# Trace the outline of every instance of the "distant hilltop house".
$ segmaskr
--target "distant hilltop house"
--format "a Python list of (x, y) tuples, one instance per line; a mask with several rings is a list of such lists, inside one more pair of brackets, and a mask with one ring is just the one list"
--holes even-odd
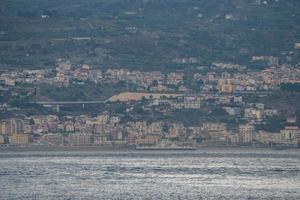
[(279, 63), (279, 59), (278, 57), (270, 56), (253, 56), (252, 59), (252, 61), (265, 61), (269, 63), (271, 65), (278, 65)]
[(44, 19), (50, 18), (50, 16), (48, 15), (41, 15), (41, 18)]
[(300, 43), (295, 43), (294, 46), (295, 49), (300, 49)]

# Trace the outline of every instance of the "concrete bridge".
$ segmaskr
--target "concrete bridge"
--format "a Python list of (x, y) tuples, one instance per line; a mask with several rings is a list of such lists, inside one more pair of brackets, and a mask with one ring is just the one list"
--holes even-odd
[(106, 102), (104, 101), (35, 101), (34, 103), (42, 105), (58, 105), (73, 104), (101, 104)]
[[(59, 106), (62, 105), (72, 105), (81, 104), (84, 109), (86, 104), (102, 104), (107, 102), (108, 101), (112, 100), (112, 102), (117, 101), (115, 100), (128, 101), (126, 100), (122, 100), (122, 95), (125, 96), (123, 95), (129, 94), (130, 98), (128, 99), (132, 99), (133, 97), (137, 98), (134, 100), (138, 100), (142, 98), (141, 97), (149, 95), (156, 97), (157, 96), (161, 96), (166, 95), (175, 96), (194, 95), (196, 96), (211, 95), (229, 96), (234, 95), (245, 95), (249, 94), (262, 95), (268, 95), (273, 93), (269, 91), (246, 91), (236, 92), (236, 91), (232, 93), (209, 92), (201, 93), (203, 92), (187, 94), (180, 93), (182, 94), (177, 93), (171, 94), (150, 93), (134, 93), (126, 92), (118, 94), (113, 96), (107, 100), (81, 101), (36, 101), (32, 102), (40, 105), (49, 106), (56, 106), (57, 108), (58, 113), (59, 111)], [(138, 96), (138, 97), (133, 96), (135, 95)], [(115, 99), (112, 98), (117, 98)]]
[(45, 106), (56, 106), (56, 109), (58, 113), (60, 110), (60, 105), (82, 105), (83, 110), (84, 109), (86, 104), (102, 104), (106, 102), (104, 101), (34, 101), (36, 102), (32, 102), (34, 103)]

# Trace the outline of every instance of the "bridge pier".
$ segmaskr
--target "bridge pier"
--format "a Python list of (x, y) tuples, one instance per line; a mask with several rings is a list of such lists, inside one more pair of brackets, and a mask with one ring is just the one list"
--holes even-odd
[(85, 104), (82, 104), (82, 108), (85, 109)]
[(60, 107), (58, 103), (56, 106), (56, 111), (59, 112), (60, 112)]

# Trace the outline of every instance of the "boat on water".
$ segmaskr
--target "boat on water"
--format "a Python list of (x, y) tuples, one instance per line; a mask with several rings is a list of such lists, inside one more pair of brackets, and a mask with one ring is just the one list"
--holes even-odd
[(161, 143), (153, 146), (136, 146), (135, 149), (138, 150), (195, 150), (198, 148), (191, 146), (180, 146), (173, 143), (171, 145), (163, 144), (165, 143)]

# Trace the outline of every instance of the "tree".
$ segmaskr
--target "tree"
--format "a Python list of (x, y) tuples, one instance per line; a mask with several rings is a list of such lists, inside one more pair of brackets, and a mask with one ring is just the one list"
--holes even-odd
[(34, 125), (35, 123), (33, 119), (31, 118), (29, 122), (30, 125)]
[(167, 124), (164, 124), (162, 128), (162, 131), (166, 133), (167, 132), (169, 131), (169, 128)]

